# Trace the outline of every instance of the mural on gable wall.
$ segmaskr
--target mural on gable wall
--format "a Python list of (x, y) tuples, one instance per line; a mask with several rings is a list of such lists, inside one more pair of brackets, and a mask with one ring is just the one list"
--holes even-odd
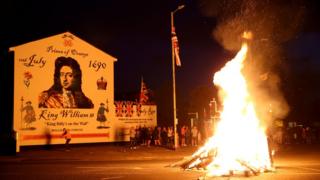
[[(119, 131), (127, 129), (132, 119), (121, 120), (116, 114), (116, 109), (114, 103), (114, 66), (115, 58), (105, 53), (70, 33), (64, 33), (10, 48), (15, 53), (14, 60), (14, 130), (19, 132), (21, 145), (34, 145), (45, 144), (49, 142), (53, 144), (60, 144), (65, 143), (61, 135), (63, 127), (69, 129), (73, 137), (72, 143), (109, 142), (121, 140), (125, 140)], [(146, 123), (148, 125), (156, 125), (156, 106), (151, 106), (155, 113), (144, 116), (151, 121)], [(128, 110), (131, 117), (134, 118), (133, 108), (130, 104), (131, 110)]]

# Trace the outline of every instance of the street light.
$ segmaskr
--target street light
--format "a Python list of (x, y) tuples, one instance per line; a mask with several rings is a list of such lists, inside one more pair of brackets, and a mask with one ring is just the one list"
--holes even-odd
[[(174, 121), (174, 148), (175, 150), (178, 146), (178, 138), (177, 129), (178, 119), (176, 117), (176, 95), (175, 78), (175, 56), (174, 47), (174, 43), (171, 38), (172, 62), (172, 69), (173, 87), (173, 103)], [(185, 7), (184, 5), (180, 5), (173, 11), (171, 11), (171, 33), (173, 33), (174, 27), (174, 14), (178, 11), (184, 8)], [(172, 34), (171, 35), (172, 37)]]

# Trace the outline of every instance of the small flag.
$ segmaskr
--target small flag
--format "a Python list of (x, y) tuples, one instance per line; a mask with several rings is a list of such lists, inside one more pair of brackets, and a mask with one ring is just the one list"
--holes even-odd
[(177, 67), (178, 66), (181, 66), (181, 63), (179, 55), (179, 48), (178, 39), (176, 35), (175, 29), (173, 26), (172, 30), (171, 35), (172, 33), (172, 41), (175, 58)]
[(148, 91), (146, 85), (143, 81), (143, 79), (142, 77), (141, 84), (140, 99), (140, 103), (143, 104), (147, 103), (147, 102), (149, 98), (147, 94), (148, 94)]
[(136, 111), (138, 118), (140, 116), (142, 111), (142, 107), (141, 103), (137, 103), (136, 106)]
[(125, 111), (126, 117), (132, 117), (134, 111), (133, 106), (133, 102), (129, 101), (128, 100), (125, 104)]
[(114, 104), (115, 102), (116, 110), (116, 117), (122, 117), (123, 115), (123, 109), (124, 111), (123, 102), (121, 101), (115, 101)]

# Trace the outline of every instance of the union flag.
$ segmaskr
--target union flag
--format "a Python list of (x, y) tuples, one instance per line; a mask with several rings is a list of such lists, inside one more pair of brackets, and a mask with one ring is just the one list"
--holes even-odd
[(116, 116), (118, 117), (122, 117), (123, 115), (123, 103), (120, 101), (115, 101), (116, 107)]
[(136, 112), (138, 117), (141, 115), (142, 107), (141, 103), (137, 103), (136, 106)]
[(141, 83), (140, 98), (139, 102), (142, 104), (143, 104), (147, 103), (149, 98), (148, 95), (148, 91), (146, 85), (143, 80), (143, 79), (142, 77)]
[(178, 40), (175, 30), (175, 28), (173, 27), (171, 32), (172, 38), (173, 49), (175, 57), (176, 64), (177, 66), (181, 66), (181, 61), (179, 55), (179, 47)]
[(125, 112), (126, 116), (127, 117), (132, 117), (134, 111), (133, 106), (133, 102), (127, 101), (125, 104), (125, 110), (126, 114)]

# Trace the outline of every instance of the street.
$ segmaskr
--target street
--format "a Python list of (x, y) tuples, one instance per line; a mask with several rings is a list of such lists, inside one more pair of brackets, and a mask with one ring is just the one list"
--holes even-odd
[(190, 172), (182, 173), (180, 169), (166, 167), (170, 161), (162, 161), (158, 160), (154, 162), (149, 160), (137, 161), (138, 160), (130, 161), (94, 162), (72, 161), (70, 162), (66, 160), (57, 160), (55, 161), (50, 161), (42, 163), (36, 161), (32, 162), (22, 162), (21, 165), (15, 164), (9, 164), (5, 167), (1, 167), (1, 179), (71, 179), (138, 179), (171, 179), (175, 178), (182, 179), (196, 179), (199, 175)]
[(96, 179), (100, 180), (113, 179), (204, 179), (245, 179), (243, 178), (253, 179), (320, 179), (320, 145), (293, 145), (282, 148), (275, 156), (274, 160), (276, 171), (248, 177), (242, 175), (238, 175), (231, 177), (206, 177), (204, 171), (197, 170), (187, 171), (177, 167), (171, 167), (172, 164), (192, 154), (197, 149), (194, 147), (185, 147), (175, 150), (171, 150), (161, 147), (149, 147), (141, 146), (136, 149), (130, 149), (126, 146), (121, 145), (88, 144), (79, 146), (72, 146), (71, 151), (65, 151), (63, 147), (39, 148), (22, 149), (20, 153), (15, 156), (0, 156), (0, 179), (47, 179)]

